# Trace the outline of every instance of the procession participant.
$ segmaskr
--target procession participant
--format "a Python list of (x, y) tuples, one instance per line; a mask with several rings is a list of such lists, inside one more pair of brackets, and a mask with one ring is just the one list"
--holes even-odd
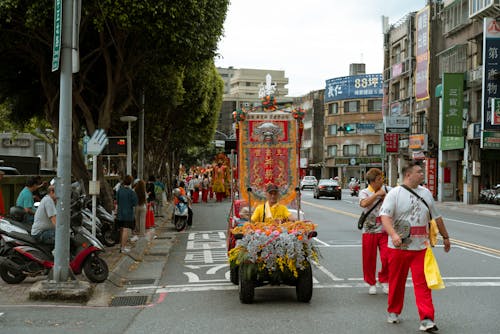
[(258, 205), (251, 217), (251, 222), (263, 222), (267, 219), (271, 219), (277, 222), (281, 223), (287, 221), (295, 221), (296, 219), (289, 211), (286, 206), (278, 203), (279, 199), (279, 187), (274, 184), (268, 184), (266, 191), (266, 196), (267, 200), (265, 203)]
[[(430, 219), (430, 214), (435, 218), (439, 231), (443, 238), (445, 252), (449, 252), (450, 248), (449, 236), (442, 218), (436, 210), (432, 194), (428, 189), (420, 185), (424, 180), (424, 174), (421, 166), (411, 163), (403, 169), (403, 184), (394, 188), (386, 195), (380, 211), (383, 226), (390, 238), (388, 243), (389, 251), (389, 277), (388, 314), (387, 322), (392, 323), (399, 323), (399, 317), (403, 308), (406, 282), (409, 270), (411, 270), (416, 303), (419, 314), (421, 331), (436, 331), (437, 327), (434, 321), (434, 309), (431, 290), (428, 288), (424, 272), (424, 260), (427, 246), (429, 242), (428, 233), (428, 226)], [(407, 238), (403, 238), (397, 233), (408, 229), (410, 233)]]
[(383, 186), (384, 180), (383, 172), (377, 168), (372, 168), (367, 172), (365, 177), (369, 184), (368, 187), (362, 190), (359, 195), (359, 205), (363, 208), (365, 213), (370, 212), (365, 221), (364, 226), (364, 231), (362, 235), (362, 264), (364, 280), (369, 286), (369, 294), (373, 295), (377, 293), (376, 284), (377, 248), (380, 253), (381, 268), (378, 274), (378, 281), (381, 285), (385, 294), (388, 294), (388, 261), (387, 248), (388, 236), (382, 226), (379, 214), (380, 207), (388, 189)]

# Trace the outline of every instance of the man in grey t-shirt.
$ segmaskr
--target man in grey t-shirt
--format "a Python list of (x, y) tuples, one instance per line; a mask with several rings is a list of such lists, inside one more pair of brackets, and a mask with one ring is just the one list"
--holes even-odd
[(48, 189), (48, 194), (43, 197), (38, 208), (35, 213), (33, 227), (32, 225), (31, 235), (38, 241), (45, 244), (55, 245), (56, 212), (56, 197), (54, 185), (50, 185)]

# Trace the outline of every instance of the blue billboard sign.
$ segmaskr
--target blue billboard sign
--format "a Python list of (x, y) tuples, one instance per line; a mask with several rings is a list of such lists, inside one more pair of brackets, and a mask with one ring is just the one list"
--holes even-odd
[(324, 96), (325, 103), (326, 102), (349, 99), (368, 98), (382, 98), (383, 94), (383, 83), (382, 74), (365, 74), (363, 75), (359, 75), (334, 78), (326, 80), (325, 98)]

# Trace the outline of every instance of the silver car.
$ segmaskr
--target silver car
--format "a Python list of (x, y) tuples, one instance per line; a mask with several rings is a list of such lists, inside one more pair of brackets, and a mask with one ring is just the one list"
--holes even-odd
[(300, 189), (302, 190), (305, 188), (309, 188), (314, 189), (316, 186), (318, 182), (315, 176), (306, 176), (301, 180), (300, 185)]

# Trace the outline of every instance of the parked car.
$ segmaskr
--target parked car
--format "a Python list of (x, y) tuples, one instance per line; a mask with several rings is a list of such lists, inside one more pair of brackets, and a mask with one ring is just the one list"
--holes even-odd
[(340, 184), (337, 180), (327, 179), (321, 179), (318, 183), (316, 187), (314, 189), (314, 198), (319, 198), (322, 196), (329, 197), (333, 197), (338, 200), (341, 200), (342, 194), (342, 190)]
[(301, 190), (303, 190), (305, 188), (309, 188), (314, 189), (318, 182), (315, 176), (303, 176), (305, 177), (301, 180), (300, 185)]
[(0, 171), (3, 171), (5, 175), (20, 175), (20, 173), (16, 168), (7, 166), (0, 166)]

